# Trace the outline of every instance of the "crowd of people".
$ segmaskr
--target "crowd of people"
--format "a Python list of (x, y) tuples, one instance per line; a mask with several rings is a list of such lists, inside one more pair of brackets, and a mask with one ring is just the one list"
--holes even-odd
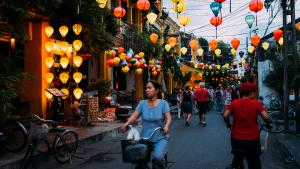
[(189, 122), (193, 109), (196, 114), (199, 114), (199, 124), (205, 127), (206, 125), (205, 120), (205, 116), (206, 112), (213, 108), (216, 101), (217, 107), (217, 113), (221, 114), (223, 115), (225, 111), (232, 101), (240, 99), (240, 90), (236, 86), (232, 85), (233, 86), (227, 85), (224, 91), (223, 86), (218, 86), (215, 90), (212, 85), (205, 89), (205, 85), (202, 81), (200, 84), (200, 88), (196, 90), (192, 88), (191, 90), (189, 86), (185, 86), (184, 89), (179, 88), (177, 91), (178, 118), (179, 120), (183, 116), (186, 121), (186, 125), (189, 126)]

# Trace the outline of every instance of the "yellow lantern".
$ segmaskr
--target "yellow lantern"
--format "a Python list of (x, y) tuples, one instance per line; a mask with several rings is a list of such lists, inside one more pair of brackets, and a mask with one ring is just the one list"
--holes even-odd
[(69, 53), (73, 52), (72, 51), (72, 45), (70, 43), (68, 49)]
[(120, 58), (118, 57), (114, 57), (113, 61), (114, 59), (114, 63), (117, 67), (118, 66), (120, 62)]
[(225, 65), (227, 69), (229, 66), (229, 64), (227, 63)]
[(150, 13), (147, 15), (147, 19), (148, 19), (150, 24), (153, 25), (154, 24), (157, 17), (158, 16), (154, 13)]
[(139, 53), (140, 59), (143, 59), (144, 55), (144, 53), (142, 52)]
[(53, 42), (46, 42), (45, 45), (46, 50), (49, 52), (51, 52), (52, 51), (54, 46)]
[(278, 42), (281, 47), (283, 44), (283, 38), (281, 37)]
[(237, 65), (237, 62), (233, 62), (234, 65)]
[(171, 48), (171, 45), (167, 44), (166, 46), (165, 44), (165, 48), (167, 52), (169, 52)]
[(170, 0), (175, 3), (175, 2), (179, 3), (184, 1), (182, 0), (176, 0), (178, 1), (174, 0)]
[(159, 65), (158, 64), (158, 68), (161, 69), (161, 66)]
[(76, 56), (73, 58), (74, 64), (78, 67), (80, 67), (83, 61), (82, 57), (78, 56)]
[[(185, 11), (186, 9), (186, 4), (183, 2), (181, 2), (177, 4), (177, 12), (180, 13)], [(175, 2), (173, 5), (173, 10), (176, 11), (175, 6)]]
[(231, 52), (235, 57), (236, 55), (236, 50), (232, 48), (231, 51)]
[(202, 56), (204, 51), (203, 49), (198, 49), (197, 52), (199, 56)]
[(187, 49), (188, 48), (185, 47), (181, 48), (181, 51), (183, 55), (185, 55), (187, 51)]
[(248, 48), (247, 48), (249, 53), (252, 54), (254, 50), (254, 47), (252, 46), (248, 46)]
[(185, 26), (189, 24), (190, 23), (190, 19), (189, 16), (185, 15), (184, 16), (180, 16), (178, 20), (179, 24), (183, 25), (184, 27), (184, 39), (185, 37)]
[(156, 70), (155, 67), (151, 70), (154, 72)]
[(54, 59), (51, 57), (49, 57), (45, 59), (45, 62), (48, 68), (51, 68), (52, 67), (54, 63)]
[(54, 77), (55, 76), (51, 73), (47, 73), (46, 72), (45, 77), (46, 82), (50, 84), (52, 81)]
[(62, 88), (64, 89), (61, 89), (62, 92), (68, 96), (61, 97), (62, 99), (66, 99), (68, 97), (69, 93), (68, 89)]
[(265, 42), (262, 44), (262, 45), (265, 51), (266, 50), (267, 50), (269, 46), (269, 43)]
[(137, 60), (135, 64), (134, 62), (134, 66), (136, 66), (136, 67), (140, 65), (140, 62), (138, 61)]
[(123, 61), (125, 59), (126, 55), (125, 53), (121, 53), (119, 56), (121, 61)]
[(217, 57), (221, 54), (221, 50), (219, 49), (217, 49), (216, 48), (215, 53)]
[(122, 71), (125, 73), (127, 73), (129, 70), (128, 66), (126, 66), (122, 68)]
[(45, 89), (45, 94), (48, 99), (52, 99), (53, 95), (47, 91)]
[(45, 29), (45, 31), (46, 35), (50, 38), (52, 35), (54, 31), (54, 30), (51, 26), (47, 26)]
[(199, 65), (197, 64), (196, 64), (193, 66), (197, 69)]
[(59, 31), (62, 37), (65, 37), (69, 30), (68, 27), (64, 26), (61, 26), (59, 29)]
[(76, 83), (80, 83), (80, 82), (82, 79), (82, 74), (79, 72), (77, 72), (73, 74), (73, 78)]
[(217, 64), (217, 68), (219, 71), (221, 66), (219, 64), (218, 66)]
[(78, 51), (79, 51), (82, 46), (82, 42), (79, 40), (75, 40), (74, 42), (73, 40), (73, 45), (75, 50)]
[(242, 64), (245, 64), (246, 60), (244, 59), (242, 59)]
[(61, 45), (61, 51), (66, 53), (67, 49), (68, 51), (69, 44), (66, 42), (61, 42), (60, 47)]
[(212, 68), (211, 64), (209, 67), (210, 71)]
[(76, 35), (79, 35), (82, 30), (82, 26), (80, 24), (77, 24), (73, 25), (73, 30)]
[(106, 49), (105, 54), (110, 57), (112, 53), (112, 51), (111, 50), (107, 50)]
[(60, 64), (64, 69), (68, 66), (69, 62), (69, 59), (65, 57), (64, 57), (60, 59)]
[(140, 68), (139, 67), (136, 71), (137, 74), (140, 75), (142, 74), (142, 69)]
[(61, 73), (59, 76), (59, 77), (63, 84), (66, 84), (69, 78), (69, 75), (66, 73)]
[(150, 59), (149, 64), (154, 64), (154, 62), (155, 61), (151, 60)]
[(191, 67), (194, 63), (194, 61), (190, 61), (190, 62)]
[(106, 4), (107, 0), (96, 0), (99, 4), (99, 6), (100, 8), (104, 8)]
[(81, 98), (81, 94), (83, 93), (82, 89), (78, 88), (74, 89), (73, 93), (74, 95), (77, 100)]

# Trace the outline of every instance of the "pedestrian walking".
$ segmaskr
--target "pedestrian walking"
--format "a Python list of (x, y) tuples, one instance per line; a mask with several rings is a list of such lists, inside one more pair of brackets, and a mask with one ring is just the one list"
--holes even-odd
[(209, 87), (208, 91), (210, 95), (209, 102), (208, 101), (209, 105), (208, 107), (210, 108), (207, 110), (213, 109), (213, 105), (214, 101), (215, 92), (212, 86), (209, 86)]
[(197, 104), (199, 112), (199, 125), (203, 124), (201, 125), (204, 127), (206, 126), (205, 119), (206, 110), (208, 106), (208, 104), (207, 100), (210, 96), (209, 92), (208, 91), (204, 89), (205, 85), (202, 81), (200, 84), (200, 89), (197, 90), (195, 94), (195, 98), (197, 99)]
[(182, 91), (180, 87), (177, 91), (177, 99), (178, 113), (178, 118), (180, 121), (181, 111), (182, 113), (181, 109), (182, 110), (180, 105), (181, 95)]
[(163, 87), (164, 86), (160, 85), (160, 90), (159, 88), (158, 97), (157, 95), (158, 99), (160, 99), (164, 100), (165, 99), (163, 91)]
[(240, 99), (240, 93), (237, 89), (236, 86), (233, 85), (231, 95), (231, 101), (233, 101), (237, 99)]
[(181, 94), (180, 106), (183, 110), (184, 115), (186, 120), (186, 125), (189, 126), (189, 121), (191, 117), (192, 113), (193, 107), (194, 98), (191, 91), (189, 90), (189, 86), (185, 86), (185, 92), (184, 90)]
[(229, 84), (226, 88), (226, 89), (223, 94), (223, 102), (224, 108), (223, 113), (225, 111), (230, 104), (231, 102), (231, 92), (230, 91), (231, 89)]
[(218, 106), (217, 113), (221, 114), (222, 104), (222, 95), (223, 91), (222, 93), (220, 85), (217, 89), (216, 93), (215, 96), (216, 94), (217, 104)]
[[(270, 130), (274, 127), (270, 122), (270, 118), (261, 103), (257, 100), (253, 100), (255, 96), (255, 91), (258, 89), (256, 85), (248, 82), (246, 82), (241, 86), (241, 90), (243, 97), (242, 99), (237, 99), (232, 102), (225, 112), (223, 116), (225, 123), (228, 128), (232, 128), (231, 133), (231, 141), (232, 149), (239, 149), (246, 150), (247, 154), (246, 155), (247, 164), (249, 169), (261, 169), (261, 163), (260, 158), (261, 150), (260, 139), (259, 141), (260, 134), (258, 128), (258, 115), (260, 115), (263, 119), (266, 124), (266, 128)], [(235, 155), (232, 162), (231, 168), (239, 168), (240, 158), (236, 155)], [(233, 123), (229, 122), (229, 117), (232, 113), (233, 117)]]

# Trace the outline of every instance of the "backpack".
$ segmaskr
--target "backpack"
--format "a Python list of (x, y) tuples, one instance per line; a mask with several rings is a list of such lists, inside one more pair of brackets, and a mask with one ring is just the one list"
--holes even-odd
[(219, 91), (217, 91), (216, 96), (217, 98), (221, 98), (221, 92)]

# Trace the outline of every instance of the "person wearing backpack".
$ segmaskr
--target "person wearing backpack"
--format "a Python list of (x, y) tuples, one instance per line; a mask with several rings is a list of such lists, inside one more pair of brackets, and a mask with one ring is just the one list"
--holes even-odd
[(219, 114), (221, 114), (222, 109), (221, 111), (222, 105), (222, 95), (221, 88), (220, 85), (217, 89), (216, 95), (218, 107), (217, 112)]

